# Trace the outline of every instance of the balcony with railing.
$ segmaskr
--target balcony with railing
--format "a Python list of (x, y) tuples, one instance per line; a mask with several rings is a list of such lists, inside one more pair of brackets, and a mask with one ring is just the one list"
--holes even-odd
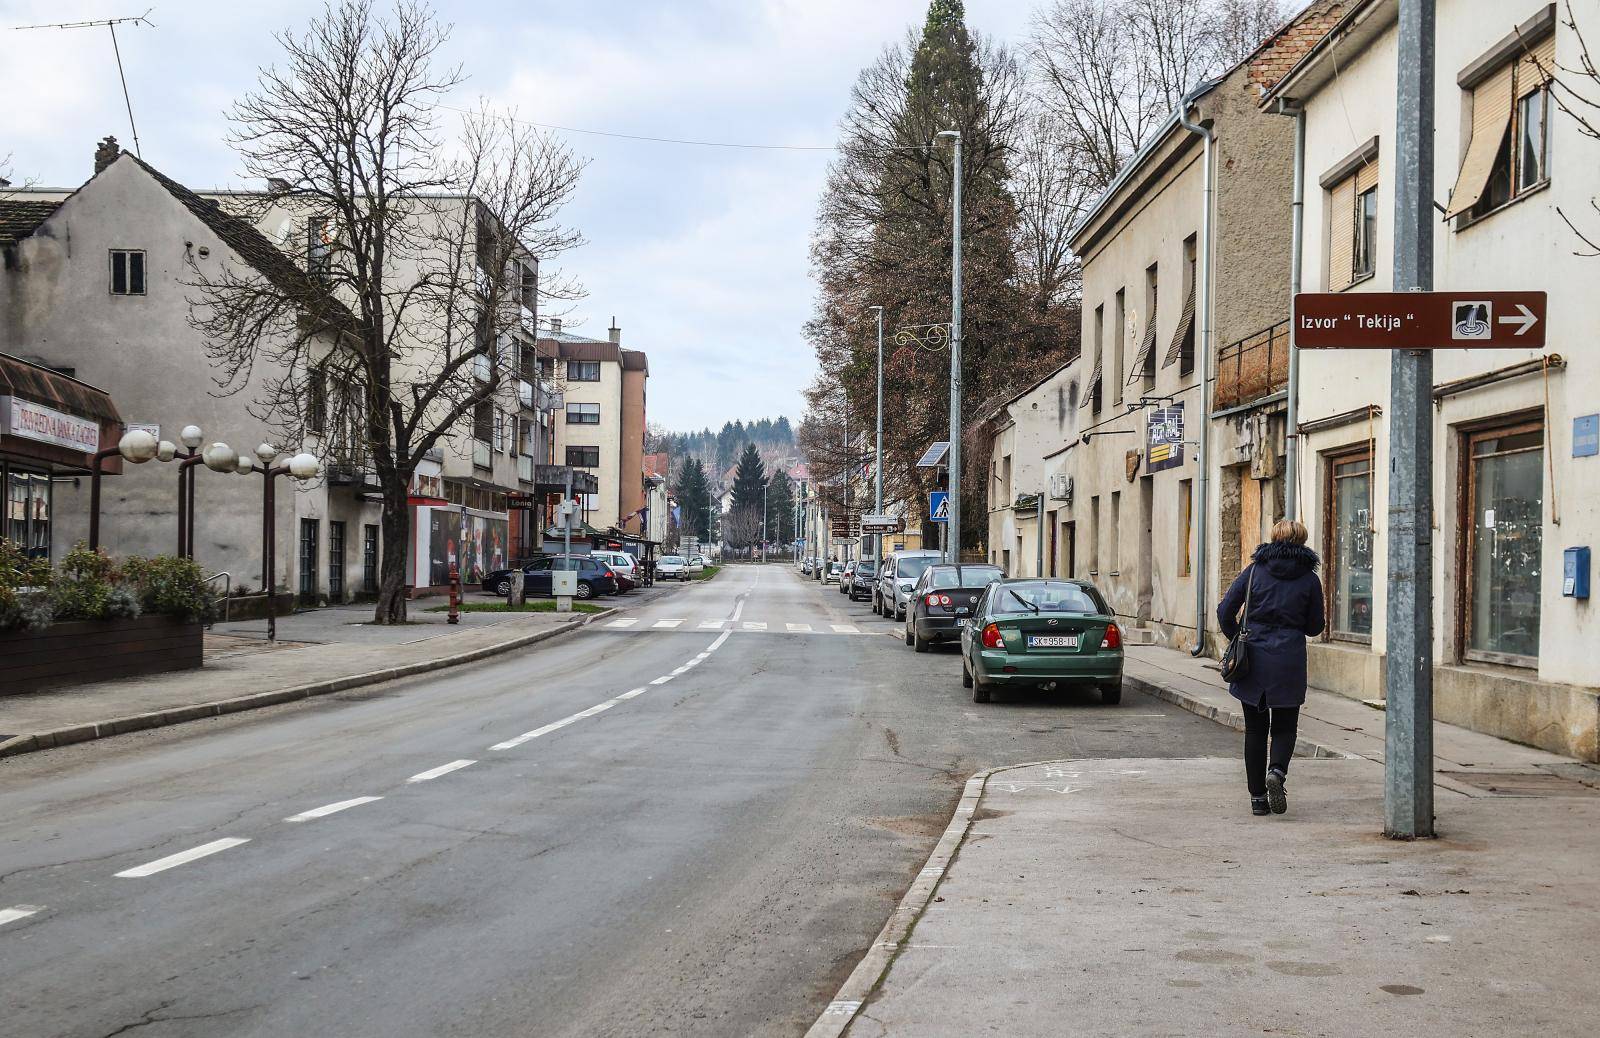
[(1290, 322), (1285, 320), (1223, 347), (1218, 353), (1213, 409), (1219, 411), (1240, 407), (1287, 389), (1288, 375)]

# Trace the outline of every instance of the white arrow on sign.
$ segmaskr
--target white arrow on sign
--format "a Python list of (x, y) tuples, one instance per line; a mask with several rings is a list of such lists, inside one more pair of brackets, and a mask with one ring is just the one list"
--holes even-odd
[(1519, 336), (1523, 335), (1534, 325), (1538, 322), (1538, 317), (1524, 304), (1519, 303), (1516, 305), (1521, 315), (1511, 316), (1502, 316), (1498, 318), (1498, 323), (1503, 324), (1520, 325), (1515, 334)]

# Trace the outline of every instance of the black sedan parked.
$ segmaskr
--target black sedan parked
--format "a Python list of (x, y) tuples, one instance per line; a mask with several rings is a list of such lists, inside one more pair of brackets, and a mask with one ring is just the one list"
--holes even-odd
[(858, 560), (855, 564), (848, 586), (848, 595), (851, 602), (870, 599), (876, 577), (877, 561), (871, 558)]
[[(522, 564), (525, 581), (525, 592), (530, 596), (552, 597), (553, 593), (553, 572), (577, 570), (576, 598), (585, 599), (618, 593), (618, 584), (615, 571), (602, 561), (586, 556), (556, 556), (547, 555), (536, 557)], [(490, 571), (485, 577), (482, 586), (485, 592), (501, 596), (507, 595), (510, 590), (512, 569)]]
[(918, 652), (926, 652), (933, 643), (960, 638), (959, 622), (969, 617), (976, 602), (989, 584), (1004, 578), (1004, 574), (997, 566), (978, 564), (932, 565), (924, 571), (910, 594), (906, 617), (904, 641)]

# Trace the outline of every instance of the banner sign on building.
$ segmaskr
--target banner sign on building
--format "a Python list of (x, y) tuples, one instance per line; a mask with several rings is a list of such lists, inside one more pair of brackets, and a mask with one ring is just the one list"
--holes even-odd
[(97, 421), (73, 415), (39, 404), (12, 396), (2, 396), (0, 400), (0, 410), (4, 415), (4, 423), (0, 428), (10, 435), (88, 453), (99, 451), (100, 427)]
[(1184, 417), (1183, 405), (1175, 404), (1170, 406), (1154, 408), (1149, 412), (1147, 431), (1146, 464), (1147, 473), (1183, 466)]

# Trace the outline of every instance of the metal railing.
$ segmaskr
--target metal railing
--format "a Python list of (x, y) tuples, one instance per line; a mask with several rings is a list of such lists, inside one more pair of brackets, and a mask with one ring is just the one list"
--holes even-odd
[[(209, 584), (219, 578), (225, 578), (225, 589), (223, 593), (223, 609), (224, 613), (223, 622), (229, 622), (231, 615), (231, 573), (224, 571), (220, 571), (204, 578), (203, 583)], [(212, 623), (205, 625), (209, 628), (214, 626), (214, 619)]]
[(1242, 405), (1285, 389), (1288, 381), (1289, 341), (1290, 323), (1287, 319), (1221, 348), (1218, 355), (1213, 410), (1222, 410)]

